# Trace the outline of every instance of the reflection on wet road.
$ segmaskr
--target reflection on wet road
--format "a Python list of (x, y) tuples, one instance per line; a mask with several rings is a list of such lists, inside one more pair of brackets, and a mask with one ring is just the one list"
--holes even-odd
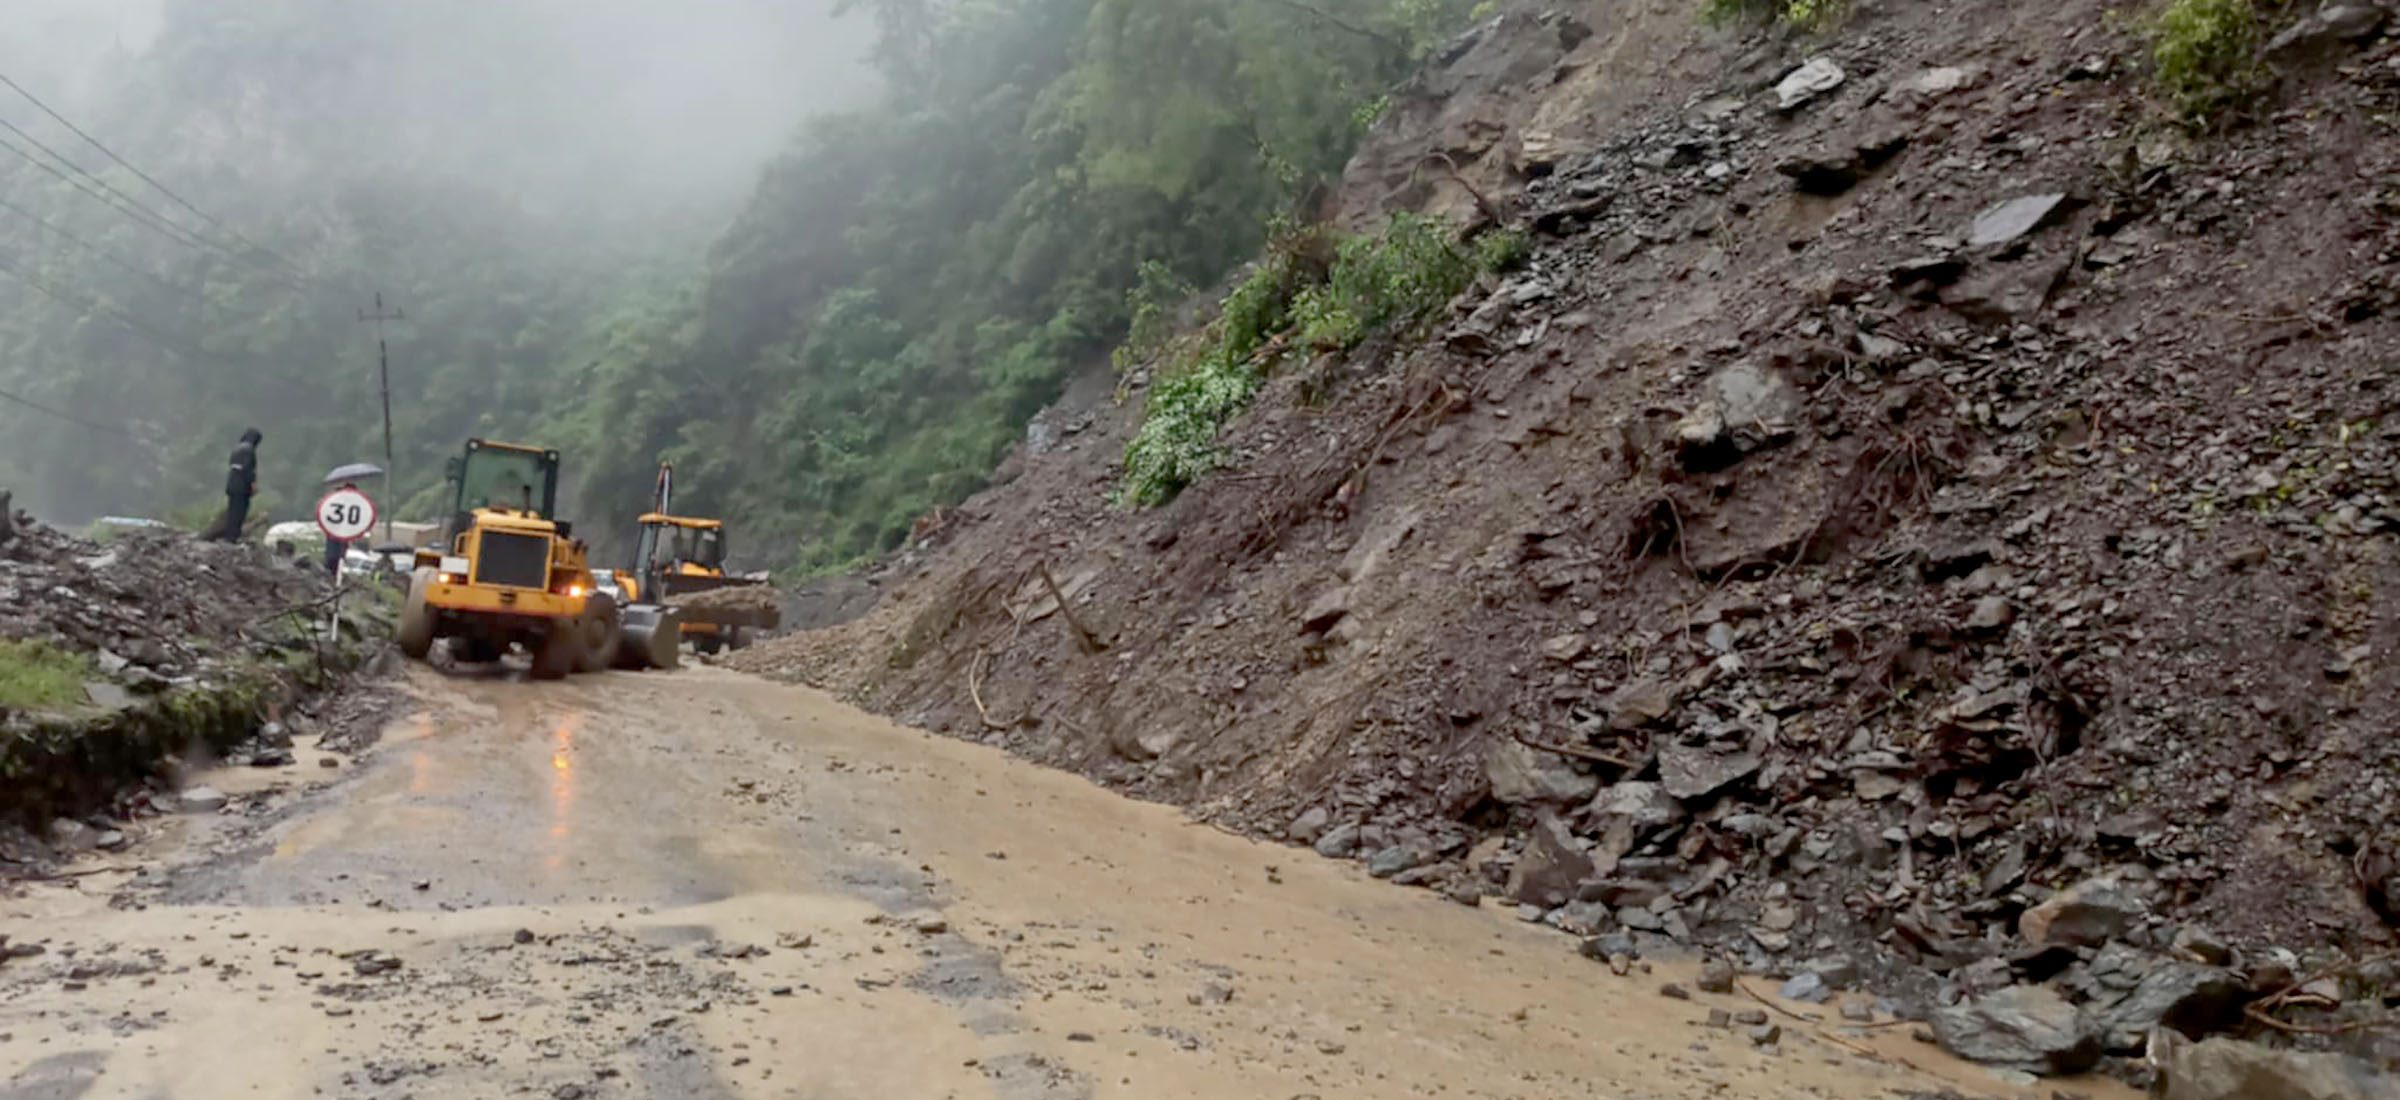
[(1293, 851), (1241, 840), (979, 748), (897, 728), (811, 692), (695, 668), (671, 675), (612, 675), (545, 685), (416, 674), (422, 709), (395, 723), (376, 752), (319, 789), (256, 792), (267, 813), (167, 822), (142, 846), (152, 874), (96, 874), (0, 900), (6, 931), (49, 948), (0, 972), (0, 1097), (760, 1097), (1048, 1100), (1089, 1097), (1854, 1097), (1910, 1090), (2006, 1096), (2001, 1085), (1886, 1030), (1870, 1042), (1875, 1061), (1796, 1023), (1776, 1050), (1700, 1024), (1710, 1008), (1754, 1005), (1657, 997), (1673, 967), (1618, 978), (1551, 935)]

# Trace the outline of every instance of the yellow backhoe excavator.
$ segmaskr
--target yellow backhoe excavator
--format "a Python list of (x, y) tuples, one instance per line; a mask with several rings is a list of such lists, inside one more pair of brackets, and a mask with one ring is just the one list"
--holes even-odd
[(705, 600), (684, 604), (676, 599), (719, 590), (765, 585), (764, 580), (729, 575), (724, 568), (727, 550), (724, 523), (719, 519), (679, 516), (672, 513), (672, 464), (661, 463), (651, 509), (640, 517), (633, 569), (614, 574), (615, 589), (640, 608), (673, 605), (682, 638), (703, 654), (746, 647), (758, 631), (775, 629), (780, 613), (771, 600), (713, 604)]

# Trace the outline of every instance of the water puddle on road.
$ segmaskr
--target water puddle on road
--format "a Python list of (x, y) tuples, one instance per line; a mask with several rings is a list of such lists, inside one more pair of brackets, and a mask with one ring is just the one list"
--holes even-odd
[[(284, 792), (280, 809), (240, 824), (169, 825), (122, 859), (153, 869), (138, 882), (116, 873), (24, 886), (0, 901), (0, 928), (47, 951), (0, 969), (0, 1100), (69, 1096), (215, 1099), (265, 1096), (990, 1098), (994, 1100), (1351, 1097), (2048, 1097), (1944, 1058), (1897, 1027), (1848, 1031), (1826, 1008), (1791, 1005), (1772, 1048), (1704, 1023), (1711, 1009), (1758, 1009), (1742, 996), (1668, 1000), (1656, 988), (1690, 975), (1672, 964), (1619, 977), (1546, 931), (1369, 879), (1353, 866), (1238, 838), (982, 748), (894, 727), (816, 693), (693, 668), (538, 685), (417, 674), (421, 716), (326, 789)], [(2078, 1082), (2089, 1097), (2131, 1094)]]

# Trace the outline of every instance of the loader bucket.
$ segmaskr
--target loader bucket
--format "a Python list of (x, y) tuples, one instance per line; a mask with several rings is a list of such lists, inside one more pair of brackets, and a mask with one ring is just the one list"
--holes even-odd
[(655, 604), (637, 603), (622, 608), (620, 639), (614, 662), (617, 668), (636, 670), (648, 669), (673, 670), (679, 666), (682, 618), (678, 609)]

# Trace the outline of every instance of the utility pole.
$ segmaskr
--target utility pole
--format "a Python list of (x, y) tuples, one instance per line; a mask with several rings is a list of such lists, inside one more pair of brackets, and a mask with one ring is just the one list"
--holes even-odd
[(386, 312), (381, 293), (376, 292), (373, 312), (359, 310), (359, 320), (375, 322), (378, 347), (385, 465), (384, 482), (385, 489), (384, 524), (385, 543), (393, 543), (393, 524), (397, 501), (396, 475), (392, 431), (388, 349), (384, 333), (384, 322), (392, 320), (405, 320), (405, 311), (396, 308)]

